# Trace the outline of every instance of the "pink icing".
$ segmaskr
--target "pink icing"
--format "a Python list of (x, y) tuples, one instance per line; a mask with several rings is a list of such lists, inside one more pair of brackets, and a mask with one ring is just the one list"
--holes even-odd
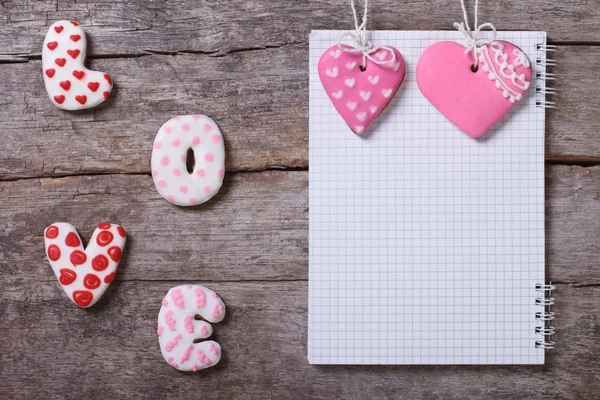
[(169, 352), (177, 345), (182, 336), (181, 334), (177, 334), (172, 340), (168, 341), (165, 347), (165, 349)]
[(165, 319), (166, 323), (172, 331), (175, 331), (176, 327), (176, 321), (173, 317), (174, 313), (172, 310), (170, 310), (165, 313)]
[(173, 366), (173, 367), (177, 367), (179, 365), (174, 361), (173, 357), (169, 357), (168, 360), (169, 364)]
[[(502, 88), (504, 84), (511, 88), (510, 91), (516, 93), (519, 98), (527, 91), (516, 86), (509, 80), (502, 77), (500, 83), (490, 77), (490, 71), (485, 71), (485, 66), (482, 61), (478, 61), (478, 69), (475, 73), (471, 69), (473, 62), (473, 56), (472, 52), (465, 54), (465, 47), (455, 42), (446, 41), (436, 43), (427, 48), (419, 60), (416, 71), (416, 77), (419, 88), (425, 97), (448, 119), (471, 137), (476, 138), (481, 136), (514, 106), (518, 100), (516, 97), (514, 103), (510, 101), (510, 97), (505, 97)], [(526, 81), (531, 82), (531, 66), (515, 65), (515, 61), (519, 58), (515, 53), (521, 51), (517, 47), (510, 43), (503, 41), (496, 41), (504, 47), (503, 52), (507, 57), (508, 65), (514, 65), (514, 70), (517, 75), (522, 75)], [(495, 52), (487, 48), (487, 52), (491, 58), (493, 67), (497, 69), (498, 65), (495, 61)]]
[(195, 364), (191, 366), (192, 370), (192, 371), (196, 372), (199, 368), (199, 365)]
[(163, 298), (162, 303), (163, 306), (167, 306), (168, 304), (168, 300), (165, 298)]
[(182, 293), (180, 289), (175, 289), (174, 291), (173, 289), (171, 296), (176, 306), (182, 309), (186, 308), (185, 307), (185, 306)]
[(206, 305), (206, 299), (205, 294), (203, 290), (199, 288), (194, 289), (194, 293), (196, 297), (196, 304), (198, 308), (204, 308)]
[(207, 365), (209, 365), (211, 364), (211, 360), (200, 350), (199, 349), (196, 353), (200, 361)]
[(183, 363), (188, 360), (191, 353), (193, 349), (193, 346), (188, 346), (183, 353), (180, 359), (180, 363)]
[(164, 330), (164, 326), (160, 326), (157, 330), (157, 334), (160, 336), (163, 332)]
[(204, 336), (208, 336), (208, 330), (206, 326), (202, 326), (201, 329), (201, 334)]
[(214, 305), (213, 310), (213, 317), (215, 318), (219, 318), (220, 316), (220, 310), (224, 307), (220, 304), (218, 303)]
[(210, 344), (209, 350), (210, 348), (210, 350), (214, 355), (218, 355), (219, 351), (218, 350), (214, 344)]
[[(318, 72), (324, 88), (337, 111), (356, 134), (361, 135), (382, 111), (391, 99), (403, 80), (405, 71), (404, 61), (399, 51), (394, 48), (395, 60), (394, 64), (383, 64), (379, 65), (367, 59), (365, 72), (361, 70), (362, 62), (362, 53), (341, 52), (338, 45), (334, 45), (323, 54), (318, 63)], [(391, 54), (383, 49), (372, 54), (374, 58), (382, 61), (391, 60)], [(342, 46), (350, 49), (350, 46), (344, 45)]]
[(184, 324), (185, 328), (189, 333), (193, 333), (194, 329), (192, 322), (192, 318), (190, 316), (186, 316), (184, 320)]

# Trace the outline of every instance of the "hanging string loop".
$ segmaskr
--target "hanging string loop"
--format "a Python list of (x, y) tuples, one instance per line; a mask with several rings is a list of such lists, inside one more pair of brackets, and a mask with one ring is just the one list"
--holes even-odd
[[(474, 31), (471, 30), (468, 20), (468, 13), (467, 13), (464, 0), (461, 0), (461, 6), (463, 14), (463, 22), (460, 23), (456, 22), (453, 25), (458, 31), (462, 33), (468, 43), (465, 50), (465, 54), (472, 52), (474, 61), (473, 67), (477, 67), (477, 53), (479, 48), (489, 44), (496, 40), (497, 33), (494, 25), (488, 22), (478, 25), (478, 0), (475, 0), (474, 13)], [(491, 39), (480, 39), (479, 34), (484, 28), (489, 28), (491, 31)]]
[[(396, 55), (394, 51), (391, 47), (383, 46), (373, 46), (366, 38), (366, 31), (368, 7), (368, 0), (365, 0), (364, 6), (364, 10), (361, 24), (359, 26), (357, 11), (353, 0), (351, 0), (351, 4), (355, 25), (355, 32), (346, 32), (339, 38), (338, 45), (339, 49), (344, 52), (355, 53), (362, 53), (362, 63), (361, 70), (365, 71), (367, 59), (372, 62), (379, 65), (387, 65), (395, 63), (396, 59)], [(392, 58), (386, 60), (383, 56), (383, 60), (374, 58), (373, 54), (378, 52), (379, 50), (383, 50), (389, 52)], [(342, 40), (349, 37), (353, 42), (353, 46), (349, 47), (342, 45)]]

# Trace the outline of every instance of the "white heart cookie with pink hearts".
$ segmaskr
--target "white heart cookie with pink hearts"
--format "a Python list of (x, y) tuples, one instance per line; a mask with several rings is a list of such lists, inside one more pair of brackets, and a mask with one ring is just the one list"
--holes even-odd
[(46, 91), (54, 105), (63, 110), (78, 110), (92, 108), (106, 100), (110, 95), (113, 85), (111, 77), (105, 73), (87, 69), (84, 64), (86, 56), (87, 44), (85, 33), (77, 22), (63, 20), (54, 23), (49, 29), (45, 38), (42, 51), (42, 57), (43, 73)]
[(67, 223), (54, 223), (46, 229), (44, 235), (46, 253), (52, 268), (64, 291), (73, 302), (83, 308), (91, 307), (100, 299), (112, 281), (120, 261), (126, 238), (125, 230), (120, 225), (105, 223), (99, 224), (93, 235), (88, 247), (84, 249), (82, 242), (75, 228)]
[(417, 83), (423, 95), (447, 118), (471, 137), (476, 138), (481, 136), (500, 119), (523, 97), (530, 85), (532, 74), (530, 61), (522, 50), (509, 42), (495, 41), (478, 49), (477, 70), (473, 72), (473, 52), (465, 52), (465, 47), (455, 42), (445, 41), (433, 44), (426, 49), (419, 60), (416, 72)]
[(221, 348), (218, 343), (209, 339), (213, 332), (212, 323), (221, 322), (225, 316), (225, 305), (218, 295), (213, 291), (201, 285), (182, 285), (170, 289), (164, 299), (158, 317), (158, 327), (157, 332), (162, 355), (169, 364), (180, 371), (195, 371), (216, 365), (221, 357)]
[[(344, 51), (337, 45), (328, 49), (321, 57), (318, 64), (318, 72), (324, 88), (335, 108), (355, 134), (361, 135), (385, 108), (389, 103), (400, 86), (403, 80), (405, 72), (405, 66), (402, 56), (397, 49), (389, 47), (381, 48), (370, 55), (381, 64), (374, 62), (367, 58), (363, 69), (363, 53)], [(341, 45), (345, 49), (353, 49), (347, 45)], [(390, 52), (394, 51), (394, 57)]]
[(165, 123), (159, 130), (155, 138), (151, 159), (152, 178), (158, 191), (168, 202), (181, 206), (193, 206), (207, 201), (217, 193), (222, 185), (225, 173), (225, 150), (223, 137), (216, 123), (211, 119), (203, 115), (187, 115), (175, 117)]

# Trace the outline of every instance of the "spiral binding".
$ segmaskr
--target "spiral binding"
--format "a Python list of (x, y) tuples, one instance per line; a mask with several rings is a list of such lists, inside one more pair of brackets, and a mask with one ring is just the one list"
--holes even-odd
[(550, 349), (554, 348), (555, 342), (551, 340), (551, 339), (555, 332), (555, 328), (550, 324), (555, 318), (555, 313), (551, 311), (551, 307), (555, 304), (555, 300), (551, 295), (553, 290), (555, 290), (555, 285), (551, 284), (536, 284), (535, 290), (543, 294), (535, 300), (536, 304), (542, 307), (542, 311), (536, 312), (536, 320), (542, 321), (543, 325), (535, 327), (535, 333), (541, 336), (541, 339), (535, 342), (535, 348)]
[[(543, 81), (547, 83), (556, 80), (556, 74), (546, 72), (547, 68), (551, 68), (557, 66), (557, 61), (554, 59), (544, 59), (538, 56), (535, 60), (535, 64), (543, 70), (535, 72), (535, 79), (539, 81)], [(541, 86), (537, 85), (535, 89), (536, 94), (540, 96), (540, 98), (536, 100), (536, 107), (547, 109), (552, 109), (556, 107), (556, 102), (547, 99), (546, 97), (555, 95), (557, 93), (556, 89), (545, 85)], [(536, 51), (543, 52), (556, 52), (556, 46), (544, 44), (536, 44), (535, 47)]]

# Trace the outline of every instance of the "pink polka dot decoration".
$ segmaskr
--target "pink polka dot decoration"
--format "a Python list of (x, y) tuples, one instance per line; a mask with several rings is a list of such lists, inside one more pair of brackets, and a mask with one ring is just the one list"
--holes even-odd
[[(160, 129), (155, 138), (151, 161), (152, 174), (155, 185), (158, 191), (167, 201), (180, 206), (192, 206), (206, 202), (218, 192), (223, 183), (225, 164), (225, 152), (222, 134), (214, 121), (204, 115), (187, 115), (173, 118), (165, 123)], [(191, 155), (190, 148), (193, 152), (193, 162), (186, 162)], [(189, 172), (185, 164), (193, 164), (193, 169)]]

